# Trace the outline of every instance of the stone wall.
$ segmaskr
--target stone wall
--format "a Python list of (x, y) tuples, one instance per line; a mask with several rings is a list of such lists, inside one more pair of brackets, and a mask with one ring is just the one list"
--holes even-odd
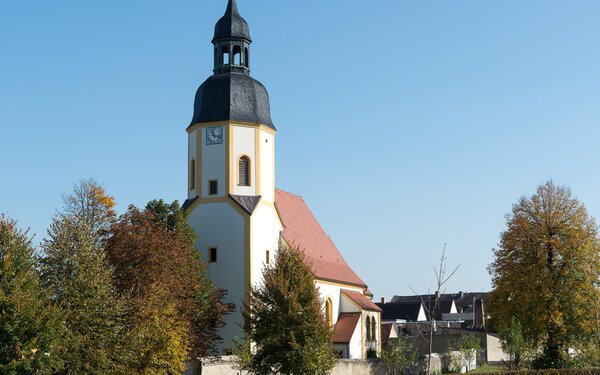
[[(241, 372), (237, 369), (235, 357), (220, 357), (216, 358), (201, 359), (203, 361), (193, 361), (189, 363), (188, 369), (184, 375), (246, 375), (246, 372)], [(348, 360), (344, 359), (338, 361), (330, 375), (387, 375), (391, 374), (380, 359), (368, 360)], [(411, 374), (426, 373), (426, 359), (421, 359), (418, 364), (409, 370)], [(441, 374), (441, 361), (439, 355), (435, 354), (432, 357), (432, 372), (436, 374)]]

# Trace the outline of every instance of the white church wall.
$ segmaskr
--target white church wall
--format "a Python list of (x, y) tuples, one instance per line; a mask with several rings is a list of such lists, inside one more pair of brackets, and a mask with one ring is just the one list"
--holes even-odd
[(272, 202), (274, 201), (274, 192), (275, 186), (274, 182), (275, 176), (275, 136), (264, 130), (258, 130), (259, 134), (259, 142), (260, 165), (259, 170), (260, 176), (260, 190), (259, 194), (266, 200)]
[(266, 255), (269, 250), (270, 263), (274, 261), (278, 246), (279, 236), (282, 228), (275, 210), (273, 206), (261, 202), (254, 212), (251, 218), (252, 238), (251, 236), (252, 248), (251, 271), (251, 281), (252, 285), (257, 286), (262, 280), (262, 271), (266, 263)]
[[(188, 199), (193, 199), (196, 195), (196, 188), (190, 190), (191, 183), (190, 178), (192, 177), (190, 174), (190, 168), (192, 159), (196, 159), (197, 157), (196, 147), (197, 141), (197, 130), (194, 130), (189, 134), (188, 139), (188, 162), (187, 166), (188, 176)], [(194, 163), (198, 163), (197, 159)], [(196, 172), (197, 174), (197, 167)]]
[[(202, 153), (202, 177), (201, 181), (202, 185), (201, 193), (203, 198), (208, 197), (208, 188), (209, 180), (218, 180), (218, 196), (222, 196), (226, 194), (226, 156), (226, 136), (222, 144), (205, 145), (206, 133), (206, 128), (201, 129), (201, 142), (203, 142)], [(223, 129), (227, 134), (228, 130), (224, 125)]]
[(224, 340), (223, 348), (229, 348), (232, 337), (240, 335), (238, 323), (242, 321), (240, 310), (245, 291), (244, 277), (245, 273), (244, 266), (244, 231), (244, 218), (228, 202), (218, 202), (209, 204), (204, 204), (197, 207), (191, 212), (188, 221), (199, 237), (195, 246), (201, 253), (203, 260), (208, 262), (208, 256), (209, 248), (217, 248), (217, 263), (208, 263), (207, 272), (208, 277), (213, 281), (216, 287), (226, 289), (229, 293), (224, 301), (236, 304), (236, 311), (226, 318), (227, 325), (220, 332)]
[[(232, 145), (233, 149), (232, 152), (233, 160), (231, 161), (232, 165), (233, 185), (233, 192), (237, 195), (245, 195), (252, 196), (256, 195), (256, 165), (257, 161), (255, 149), (256, 147), (256, 129), (253, 127), (235, 126), (231, 126), (233, 140)], [(250, 186), (238, 186), (239, 176), (239, 171), (238, 162), (240, 157), (247, 156), (250, 160)]]
[(349, 344), (349, 359), (359, 359), (363, 358), (362, 341), (362, 330), (364, 319), (363, 315), (361, 313), (361, 317), (358, 322), (356, 326)]
[(342, 289), (351, 290), (362, 293), (362, 288), (347, 285), (343, 286), (339, 284), (335, 284), (330, 282), (326, 282), (321, 280), (316, 280), (315, 284), (319, 291), (323, 304), (329, 297), (332, 302), (332, 316), (333, 324), (336, 323), (340, 313), (345, 312), (359, 312), (360, 310), (354, 304), (350, 302), (350, 305), (345, 304), (344, 299), (347, 299), (341, 295)]

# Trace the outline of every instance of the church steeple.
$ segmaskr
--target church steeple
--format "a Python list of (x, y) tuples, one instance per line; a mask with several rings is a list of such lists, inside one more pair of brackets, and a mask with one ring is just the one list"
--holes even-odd
[(223, 121), (234, 121), (265, 125), (275, 130), (270, 114), (269, 96), (264, 86), (258, 81), (250, 77), (250, 48), (251, 40), (248, 24), (240, 15), (237, 7), (236, 0), (228, 0), (226, 11), (216, 24), (212, 41), (214, 53), (214, 74), (207, 79), (198, 89), (194, 105), (194, 114), (190, 126), (196, 124)]
[(215, 32), (212, 42), (214, 45), (214, 73), (219, 74), (233, 72), (249, 74), (250, 44), (252, 41), (250, 36), (248, 24), (240, 15), (237, 6), (236, 0), (229, 0), (225, 13), (215, 25)]

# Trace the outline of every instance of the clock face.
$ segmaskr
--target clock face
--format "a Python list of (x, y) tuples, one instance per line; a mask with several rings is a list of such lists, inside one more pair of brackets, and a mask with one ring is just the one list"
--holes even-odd
[(222, 144), (223, 142), (223, 127), (221, 126), (218, 126), (214, 127), (210, 127), (206, 128), (206, 145)]

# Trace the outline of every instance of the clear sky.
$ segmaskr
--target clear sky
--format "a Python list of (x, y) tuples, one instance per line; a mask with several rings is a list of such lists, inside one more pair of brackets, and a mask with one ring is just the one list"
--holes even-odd
[[(309, 0), (238, 0), (239, 9), (250, 25), (252, 37), (252, 75), (266, 85), (271, 97), (272, 117), (277, 127), (277, 186), (303, 197), (353, 268), (368, 284), (377, 297), (411, 293), (409, 286), (422, 293), (434, 287), (433, 265), (447, 242), (448, 266), (462, 264), (457, 275), (447, 284), (447, 292), (489, 290), (491, 280), (486, 270), (512, 204), (548, 178), (570, 186), (595, 217), (600, 217), (600, 1), (504, 0), (489, 1)], [(211, 39), (215, 23), (225, 10), (226, 0), (31, 1), (3, 0), (0, 21), (0, 208), (41, 238), (62, 198), (79, 179), (94, 178), (116, 197), (121, 212), (130, 204), (142, 206), (153, 198), (184, 201), (186, 192), (186, 133), (196, 89), (212, 72)]]

